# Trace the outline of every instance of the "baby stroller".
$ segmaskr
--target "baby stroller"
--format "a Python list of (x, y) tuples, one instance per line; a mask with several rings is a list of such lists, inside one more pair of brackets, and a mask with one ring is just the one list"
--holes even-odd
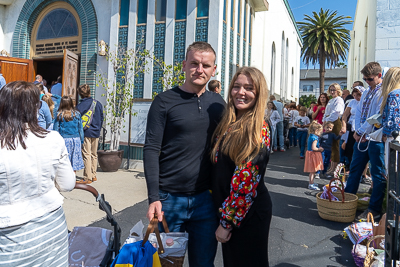
[(289, 120), (288, 118), (284, 118), (283, 123), (284, 128), (283, 131), (284, 141), (284, 145), (286, 149), (287, 150), (288, 150), (290, 146), (289, 145)]
[(76, 184), (75, 189), (85, 190), (93, 194), (99, 204), (99, 208), (105, 212), (107, 216), (107, 220), (113, 227), (113, 231), (95, 227), (75, 227), (69, 235), (69, 266), (97, 266), (106, 267), (110, 266), (115, 257), (118, 255), (121, 245), (120, 240), (121, 230), (112, 213), (110, 204), (106, 201), (103, 194), (100, 195), (94, 187), (83, 184)]

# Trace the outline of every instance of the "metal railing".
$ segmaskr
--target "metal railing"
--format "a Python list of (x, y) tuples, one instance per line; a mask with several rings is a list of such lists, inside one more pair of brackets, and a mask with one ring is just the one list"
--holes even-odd
[(389, 143), (389, 172), (387, 184), (387, 207), (386, 222), (385, 245), (385, 267), (394, 267), (399, 259), (400, 253), (400, 246), (399, 242), (400, 238), (399, 223), (399, 216), (395, 216), (400, 214), (400, 187), (399, 172), (400, 160), (399, 156), (400, 148), (400, 143), (395, 139), (398, 137), (399, 133), (396, 131), (392, 133), (394, 140)]

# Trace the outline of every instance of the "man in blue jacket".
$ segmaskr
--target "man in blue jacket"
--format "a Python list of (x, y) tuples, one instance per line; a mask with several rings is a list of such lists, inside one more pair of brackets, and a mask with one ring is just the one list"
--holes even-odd
[[(78, 92), (81, 98), (82, 98), (80, 102), (75, 108), (80, 112), (82, 116), (82, 120), (84, 121), (86, 116), (87, 126), (84, 125), (84, 143), (82, 149), (82, 155), (84, 163), (84, 179), (76, 182), (85, 184), (87, 183), (97, 181), (96, 175), (97, 165), (97, 154), (98, 142), (103, 121), (103, 108), (101, 103), (90, 96), (90, 88), (88, 84), (84, 84), (78, 87)], [(89, 113), (93, 113), (90, 117)]]

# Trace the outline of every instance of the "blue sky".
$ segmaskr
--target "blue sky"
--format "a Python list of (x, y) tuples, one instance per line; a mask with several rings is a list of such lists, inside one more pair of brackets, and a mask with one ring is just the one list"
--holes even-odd
[[(357, 0), (333, 0), (335, 1), (327, 0), (288, 0), (290, 6), (295, 17), (296, 21), (303, 21), (304, 17), (304, 13), (311, 16), (313, 11), (318, 12), (321, 8), (325, 9), (336, 10), (338, 11), (338, 15), (350, 16), (353, 21), (355, 13), (357, 4)], [(301, 68), (307, 68), (301, 59)], [(352, 30), (353, 25), (349, 24), (346, 28)], [(309, 64), (309, 68), (313, 68), (315, 67)], [(319, 68), (318, 64), (315, 68)]]

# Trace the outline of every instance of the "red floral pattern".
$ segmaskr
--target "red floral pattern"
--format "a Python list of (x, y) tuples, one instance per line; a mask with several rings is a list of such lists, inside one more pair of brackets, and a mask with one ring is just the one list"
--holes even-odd
[[(226, 229), (230, 229), (234, 226), (239, 227), (249, 210), (257, 194), (256, 189), (261, 178), (259, 171), (259, 166), (253, 164), (253, 162), (244, 162), (236, 167), (230, 185), (230, 195), (225, 200), (219, 210), (221, 214), (220, 224)], [(263, 126), (261, 140), (262, 144), (261, 148), (265, 148), (270, 151), (270, 132), (269, 127), (264, 121)]]

